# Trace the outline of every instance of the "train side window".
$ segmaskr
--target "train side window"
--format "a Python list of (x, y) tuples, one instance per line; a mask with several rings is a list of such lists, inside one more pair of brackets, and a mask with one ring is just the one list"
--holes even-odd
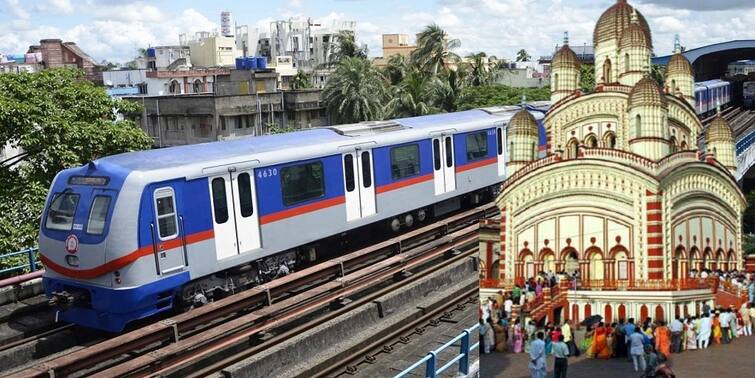
[(224, 224), (229, 218), (228, 212), (227, 195), (226, 191), (225, 180), (219, 177), (212, 180), (212, 198), (213, 202), (215, 223), (220, 224)]
[(434, 168), (436, 171), (441, 169), (441, 160), (440, 143), (439, 139), (434, 139), (433, 142), (433, 150), (434, 164)]
[(177, 217), (173, 188), (161, 188), (156, 190), (154, 195), (155, 199), (155, 204), (157, 216), (157, 223), (158, 233), (160, 240), (170, 239), (178, 235), (177, 222)]
[(497, 143), (497, 154), (502, 156), (503, 152), (503, 143), (502, 132), (502, 128), (498, 128), (496, 129)]
[(283, 202), (285, 206), (289, 206), (309, 200), (325, 196), (323, 168), (322, 162), (318, 161), (316, 162), (308, 163), (285, 167), (281, 169), (281, 182)]
[(80, 196), (79, 194), (63, 192), (62, 193), (56, 194), (49, 208), (46, 221), (46, 228), (51, 230), (66, 231), (70, 231), (73, 225), (74, 219)]
[(471, 133), (466, 136), (466, 140), (467, 160), (470, 161), (479, 160), (486, 157), (488, 153), (487, 138), (487, 134), (485, 130), (481, 132)]
[(390, 149), (391, 166), (391, 175), (394, 180), (402, 179), (411, 176), (419, 175), (420, 171), (419, 144), (411, 144), (392, 148)]
[(110, 204), (111, 198), (108, 196), (96, 196), (93, 201), (89, 215), (86, 233), (94, 235), (100, 235), (104, 232), (105, 224)]
[(453, 165), (453, 158), (452, 141), (450, 136), (449, 136), (445, 138), (446, 158), (446, 166), (448, 167), (452, 167)]
[(241, 215), (243, 218), (247, 218), (253, 214), (253, 203), (251, 187), (251, 179), (249, 173), (241, 173), (238, 177), (238, 185), (239, 199)]
[(372, 183), (371, 167), (370, 160), (370, 153), (365, 151), (361, 153), (362, 178), (363, 188), (367, 188), (371, 187)]
[(344, 172), (346, 191), (351, 193), (355, 188), (354, 163), (352, 154), (345, 154), (344, 157)]

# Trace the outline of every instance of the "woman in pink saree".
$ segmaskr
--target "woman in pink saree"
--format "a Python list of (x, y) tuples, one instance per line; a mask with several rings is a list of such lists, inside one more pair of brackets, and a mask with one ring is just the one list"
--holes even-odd
[(516, 320), (513, 326), (513, 349), (514, 353), (522, 353), (523, 349), (524, 341), (524, 331), (521, 324), (520, 319), (516, 319)]

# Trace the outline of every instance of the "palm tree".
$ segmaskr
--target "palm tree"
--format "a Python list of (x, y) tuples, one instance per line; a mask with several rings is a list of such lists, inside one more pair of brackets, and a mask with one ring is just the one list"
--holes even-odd
[(390, 118), (398, 118), (418, 116), (433, 113), (437, 111), (433, 106), (432, 101), (432, 77), (424, 73), (417, 70), (411, 70), (397, 86), (392, 87), (391, 98), (385, 106), (385, 114)]
[(409, 65), (405, 56), (398, 54), (396, 54), (388, 58), (387, 65), (383, 70), (384, 75), (387, 78), (391, 85), (398, 85), (403, 79), (409, 69)]
[(464, 65), (468, 66), (469, 72), (468, 78), (470, 86), (482, 86), (490, 83), (491, 79), (490, 71), (488, 65), (485, 52), (479, 52), (481, 53), (473, 54), (466, 57), (470, 61)]
[(306, 74), (301, 70), (298, 70), (297, 74), (292, 78), (290, 85), (290, 89), (295, 90), (303, 89), (312, 87), (310, 76)]
[(441, 77), (436, 77), (433, 82), (433, 91), (434, 105), (441, 110), (447, 112), (454, 112), (458, 110), (458, 105), (465, 97), (463, 93), (463, 84), (464, 78), (462, 70), (457, 70), (453, 71), (450, 71), (445, 75)]
[(325, 65), (330, 66), (334, 66), (340, 62), (344, 57), (350, 57), (367, 58), (367, 50), (366, 46), (359, 46), (356, 41), (354, 33), (348, 30), (342, 30), (335, 35), (334, 42), (336, 45), (333, 50), (333, 53), (328, 57), (328, 61)]
[(525, 49), (521, 49), (517, 54), (516, 62), (526, 62), (530, 61), (531, 57), (527, 52)]
[(441, 70), (445, 70), (448, 63), (459, 61), (459, 56), (450, 51), (460, 46), (460, 41), (457, 39), (449, 39), (447, 33), (435, 23), (431, 25), (426, 26), (424, 30), (418, 34), (417, 41), (417, 47), (412, 54), (412, 61), (425, 72), (435, 75)]
[(385, 80), (382, 76), (366, 58), (344, 57), (337, 66), (334, 72), (329, 79), (322, 93), (322, 97), (332, 121), (336, 123), (352, 123), (369, 120), (378, 120), (382, 118), (382, 106), (385, 90)]

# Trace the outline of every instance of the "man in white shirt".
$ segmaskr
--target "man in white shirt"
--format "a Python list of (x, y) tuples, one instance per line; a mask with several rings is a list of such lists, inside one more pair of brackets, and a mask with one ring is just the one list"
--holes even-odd
[(681, 342), (684, 329), (683, 323), (681, 322), (680, 317), (677, 316), (674, 320), (670, 322), (669, 327), (671, 334), (672, 347), (671, 350), (672, 353), (681, 353)]
[(731, 314), (729, 308), (721, 311), (719, 318), (722, 335), (722, 340), (721, 340), (723, 344), (727, 344), (731, 341), (730, 332), (730, 316)]
[(504, 302), (504, 312), (505, 310), (504, 318), (510, 318), (511, 316), (513, 306), (513, 302), (511, 298), (509, 296)]

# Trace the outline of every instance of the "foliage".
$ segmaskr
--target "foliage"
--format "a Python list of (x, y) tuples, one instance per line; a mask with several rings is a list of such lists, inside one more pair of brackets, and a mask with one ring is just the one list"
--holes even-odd
[(537, 101), (548, 100), (550, 96), (549, 88), (514, 88), (498, 84), (493, 85), (489, 85), (477, 87), (467, 87), (462, 92), (462, 100), (458, 106), (458, 110), (466, 110), (476, 108), (495, 106), (521, 104), (522, 95), (526, 95), (527, 101)]
[(463, 78), (460, 74), (459, 70), (455, 71), (451, 71), (435, 80), (432, 88), (435, 105), (440, 110), (446, 112), (454, 112), (458, 110), (458, 104), (464, 99), (463, 88)]
[(366, 58), (352, 57), (346, 57), (340, 61), (322, 93), (322, 99), (334, 123), (352, 123), (369, 120), (378, 120), (384, 116), (382, 111), (384, 100), (386, 81), (378, 71)]
[(383, 74), (388, 80), (391, 85), (398, 85), (403, 79), (409, 69), (409, 63), (405, 56), (398, 54), (396, 54), (388, 58), (387, 65), (383, 70)]
[(367, 59), (367, 50), (366, 46), (359, 46), (356, 41), (354, 33), (348, 30), (342, 30), (335, 37), (336, 45), (332, 54), (328, 58), (328, 62), (325, 66), (334, 66), (341, 62), (343, 59), (348, 57), (353, 58), (358, 58)]
[(385, 107), (385, 112), (386, 118), (400, 118), (417, 116), (429, 114), (438, 112), (433, 105), (432, 93), (433, 78), (426, 74), (417, 70), (411, 70), (398, 85), (391, 88), (391, 98), (387, 103)]
[(472, 86), (480, 86), (490, 84), (494, 80), (488, 67), (487, 58), (486, 54), (483, 52), (475, 54), (468, 55), (469, 62), (464, 65), (468, 67), (467, 82)]
[(264, 125), (265, 135), (279, 134), (292, 132), (300, 130), (292, 124), (284, 125), (280, 125), (276, 123), (268, 123)]
[(531, 57), (525, 49), (522, 49), (517, 52), (516, 62), (529, 62), (531, 59)]
[(40, 215), (47, 191), (56, 173), (66, 168), (82, 165), (97, 158), (127, 151), (149, 148), (152, 140), (130, 121), (118, 121), (115, 114), (139, 112), (139, 103), (123, 101), (109, 97), (104, 90), (85, 80), (83, 70), (53, 69), (36, 73), (0, 74), (0, 146), (10, 145), (23, 151), (0, 162), (0, 210), (4, 216), (0, 219), (0, 251), (13, 251), (35, 245)]
[(432, 24), (425, 27), (425, 29), (417, 35), (417, 47), (413, 52), (411, 58), (413, 63), (424, 72), (434, 75), (441, 71), (448, 69), (447, 64), (460, 61), (459, 56), (450, 51), (459, 47), (461, 42), (457, 39), (449, 39), (447, 33), (436, 24)]
[(580, 68), (580, 79), (579, 86), (582, 91), (586, 93), (594, 92), (596, 86), (595, 77), (594, 65), (590, 64), (582, 64)]
[(651, 69), (650, 76), (656, 81), (659, 86), (659, 87), (663, 88), (664, 87), (666, 70), (666, 66), (657, 64), (652, 64)]
[(312, 87), (311, 79), (310, 76), (305, 73), (301, 70), (298, 70), (296, 75), (292, 79), (290, 86), (291, 90), (296, 90), (310, 88)]
[(747, 203), (747, 207), (744, 212), (742, 220), (743, 232), (749, 234), (755, 233), (755, 190), (749, 192), (746, 196)]

